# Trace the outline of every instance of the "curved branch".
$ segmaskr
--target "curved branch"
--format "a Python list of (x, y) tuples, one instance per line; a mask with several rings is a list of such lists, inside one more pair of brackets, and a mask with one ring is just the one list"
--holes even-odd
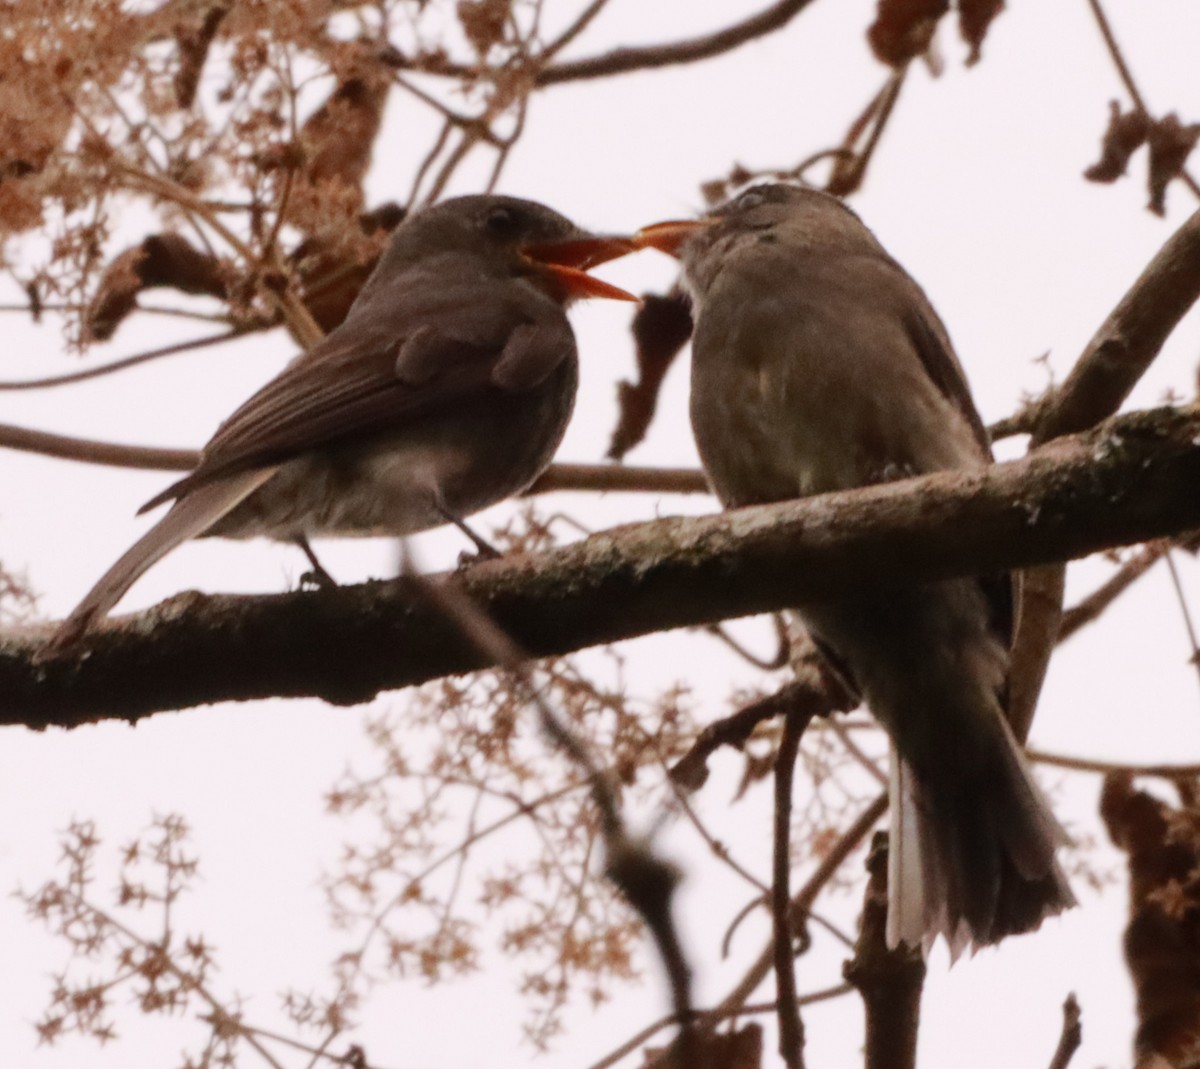
[(1189, 780), (1200, 776), (1200, 764), (1133, 764), (1075, 757), (1030, 749), (1026, 753), (1030, 760), (1037, 763), (1073, 771), (1104, 775), (1115, 774), (1133, 777), (1155, 777), (1170, 780)]
[(614, 491), (691, 494), (711, 492), (701, 470), (682, 468), (660, 468), (606, 464), (589, 464), (555, 463), (540, 476), (526, 493), (532, 495), (558, 491)]
[[(554, 655), (663, 630), (769, 611), (867, 586), (921, 582), (1059, 561), (1200, 527), (1200, 410), (1161, 409), (1122, 417), (1093, 434), (1063, 441), (1020, 461), (971, 472), (949, 472), (849, 492), (702, 517), (665, 519), (604, 532), (558, 550), (478, 564), (453, 576), (518, 643), (536, 656)], [(27, 628), (0, 638), (0, 723), (72, 725), (106, 717), (134, 719), (155, 711), (271, 696), (318, 696), (338, 705), (363, 702), (386, 690), (487, 666), (487, 662), (400, 581), (262, 597), (182, 595), (138, 616), (110, 621), (91, 638), (84, 656), (40, 665), (33, 660), (46, 632)]]
[(78, 438), (9, 425), (0, 425), (0, 447), (63, 459), (123, 468), (174, 471), (190, 471), (198, 464), (199, 452), (194, 450), (143, 447)]
[[(532, 81), (535, 86), (540, 87), (701, 61), (733, 50), (748, 42), (781, 29), (808, 6), (813, 0), (778, 0), (774, 4), (740, 22), (708, 34), (682, 41), (657, 45), (620, 47), (596, 56), (544, 66), (534, 71)], [(417, 63), (394, 46), (386, 45), (377, 55), (381, 63), (397, 69), (415, 69), (430, 75), (460, 78), (474, 77), (478, 73), (475, 67), (428, 56), (421, 57)], [(543, 56), (554, 55), (566, 42), (559, 40), (549, 45)], [(584, 13), (589, 22), (602, 5), (595, 3)]]
[(1039, 444), (1057, 436), (1078, 433), (1115, 413), (1149, 366), (1178, 322), (1200, 297), (1200, 210), (1186, 220), (1154, 257), (1097, 332), (1063, 384), (1039, 406), (1034, 444)]
[[(792, 900), (792, 908), (802, 916), (808, 913), (822, 890), (887, 810), (888, 800), (886, 791), (875, 798), (842, 834)], [(701, 1020), (717, 1019), (737, 1012), (770, 972), (774, 952), (773, 943), (769, 943), (764, 950), (739, 981), (714, 1010), (702, 1014)]]
[[(1200, 297), (1200, 214), (1198, 210), (1172, 235), (1132, 285), (1085, 348), (1062, 387), (1033, 406), (1032, 447), (1060, 436), (1081, 432), (1115, 413), (1151, 364), (1182, 317)], [(1065, 568), (1058, 566), (1031, 569), (1022, 576), (1022, 606), (1014, 635), (1009, 710), (1017, 739), (1024, 739), (1029, 731), (1051, 651), (1058, 641), (1065, 587)]]
[[(196, 467), (200, 454), (195, 450), (135, 446), (78, 438), (9, 425), (0, 424), (0, 447), (76, 461), (117, 467), (171, 471), (190, 471)], [(525, 493), (531, 495), (560, 491), (679, 493), (683, 494), (708, 493), (709, 489), (702, 472), (697, 469), (640, 467), (611, 464), (585, 464), (563, 463), (552, 465)]]
[(167, 346), (122, 358), (97, 366), (91, 366), (75, 371), (36, 379), (18, 380), (0, 380), (0, 391), (9, 392), (48, 388), (72, 384), (107, 375), (146, 363), (157, 359), (214, 345), (233, 340), (257, 328), (235, 327), (222, 333), (172, 344)]
[(810, 4), (813, 0), (779, 0), (774, 4), (741, 22), (693, 39), (655, 46), (623, 47), (586, 59), (562, 62), (542, 69), (535, 76), (535, 84), (542, 86), (700, 61), (728, 52), (754, 39), (765, 36), (783, 27)]
[(1138, 553), (1126, 562), (1106, 581), (1076, 604), (1063, 612), (1057, 640), (1060, 645), (1080, 630), (1101, 617), (1106, 609), (1169, 551), (1172, 543), (1168, 541), (1158, 541), (1142, 547)]

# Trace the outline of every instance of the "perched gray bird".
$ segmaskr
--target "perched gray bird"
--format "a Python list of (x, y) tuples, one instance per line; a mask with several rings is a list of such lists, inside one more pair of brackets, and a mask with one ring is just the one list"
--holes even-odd
[(222, 424), (202, 452), (199, 467), (150, 501), (141, 511), (174, 500), (169, 512), (102, 577), (50, 640), (48, 656), (69, 648), (153, 564), (187, 539), (202, 536), (295, 540), (314, 562), (307, 540), (316, 535), (404, 535), (452, 522), (467, 530), (463, 518), (526, 488), (548, 466), (565, 430), (574, 404), (578, 375), (576, 342), (564, 308), (576, 297), (637, 298), (587, 274), (585, 269), (633, 250), (629, 239), (592, 235), (543, 205), (508, 196), (464, 196), (426, 209), (403, 222), (342, 324), (245, 402)]
[[(754, 186), (702, 220), (659, 224), (642, 230), (634, 241), (678, 255), (694, 304), (691, 419), (702, 462), (717, 494), (731, 508), (843, 490), (939, 470), (980, 467), (991, 461), (988, 439), (943, 325), (921, 289), (886, 252), (853, 212), (832, 196), (789, 185)], [(851, 594), (797, 610), (816, 641), (860, 692), (893, 741), (888, 944), (926, 945), (943, 933), (955, 953), (1026, 931), (1075, 902), (1054, 854), (1066, 839), (1032, 778), (1004, 715), (1015, 592), (1008, 575)]]

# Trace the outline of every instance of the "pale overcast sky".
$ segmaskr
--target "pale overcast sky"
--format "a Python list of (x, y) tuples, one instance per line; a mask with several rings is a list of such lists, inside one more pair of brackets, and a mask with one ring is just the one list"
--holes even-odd
[[(914, 70), (854, 208), (926, 289), (948, 325), (986, 420), (1000, 418), (1047, 383), (1041, 355), (1060, 379), (1144, 264), (1195, 206), (1186, 188), (1172, 187), (1166, 221), (1145, 212), (1144, 156), (1116, 187), (1086, 184), (1080, 174), (1096, 157), (1110, 98), (1127, 101), (1084, 0), (1012, 4), (994, 23), (978, 67), (963, 69), (964, 47), (948, 24), (941, 31), (944, 76)], [(323, 812), (322, 795), (348, 762), (369, 763), (362, 727), (369, 714), (406, 708), (403, 691), (354, 710), (280, 701), (155, 716), (135, 729), (119, 724), (42, 735), (8, 728), (0, 752), (0, 892), (46, 879), (58, 857), (56, 832), (74, 818), (93, 818), (114, 851), (159, 813), (180, 812), (190, 820), (204, 878), (180, 928), (205, 932), (219, 953), (218, 989), (246, 996), (249, 1019), (274, 1021), (281, 987), (324, 987), (328, 962), (343, 946), (324, 914), (318, 874), (334, 863), (345, 829)], [(863, 40), (874, 0), (817, 1), (785, 30), (712, 62), (550, 89), (537, 97), (500, 188), (548, 202), (586, 225), (622, 230), (697, 210), (700, 184), (731, 167), (788, 165), (836, 141), (885, 77)], [(1132, 995), (1119, 955), (1125, 891), (1120, 881), (1100, 894), (1080, 884), (1081, 910), (948, 971), (943, 950), (935, 952), (923, 1004), (920, 1065), (990, 1068), (1045, 1065), (1057, 1040), (1062, 998), (1075, 990), (1085, 1013), (1079, 1068), (1126, 1063), (1132, 1034)], [(1200, 761), (1200, 701), (1177, 606), (1161, 567), (1095, 628), (1066, 645), (1054, 662), (1032, 738), (1041, 749), (1128, 761)], [(99, 468), (0, 451), (0, 560), (25, 570), (47, 616), (59, 617), (147, 524), (133, 514), (170, 476)], [(278, 333), (59, 391), (0, 395), (0, 422), (130, 443), (198, 447), (230, 410), (290, 357), (290, 343)], [(365, 1006), (359, 1040), (379, 1066), (432, 1068), (526, 1062), (511, 966), (494, 954), (485, 973), (460, 986), (391, 985)], [(0, 896), (0, 1065), (50, 1069), (164, 1066), (199, 1033), (185, 1021), (121, 1018), (121, 1040), (103, 1050), (74, 1039), (36, 1051), (33, 1027), (66, 952), (25, 919), (19, 902)], [(1195, 76), (1200, 9), (1185, 0), (1109, 0), (1109, 12), (1151, 108), (1200, 119), (1200, 84)], [(732, 962), (718, 958), (726, 921), (746, 897), (681, 831), (668, 838), (688, 869), (681, 920), (698, 960), (700, 1002), (721, 997), (767, 937), (761, 916), (739, 933)], [(133, 589), (121, 611), (138, 609), (180, 590), (279, 591), (294, 583), (304, 564), (290, 547), (205, 542), (181, 548)], [(573, 312), (583, 360), (583, 386), (562, 459), (599, 461), (615, 417), (614, 381), (632, 373), (627, 306), (597, 301)], [(614, 0), (576, 51), (677, 38), (745, 16), (743, 0)], [(688, 679), (703, 696), (702, 718), (716, 717), (733, 682), (754, 676), (696, 636), (670, 636), (628, 646), (634, 689), (649, 694), (674, 678)], [(647, 956), (647, 979), (596, 1012), (580, 1004), (546, 1065), (585, 1066), (668, 1009), (654, 962)], [(368, 187), (372, 204), (401, 194), (428, 131), (407, 100), (394, 96)], [(628, 460), (648, 464), (694, 464), (686, 416), (686, 365), (672, 370), (650, 438)], [(720, 836), (764, 869), (769, 822), (763, 796), (726, 809), (731, 783), (703, 791), (700, 805)], [(847, 999), (805, 1012), (811, 1065), (854, 1065), (861, 1037), (861, 1006)], [(0, 377), (34, 376), (76, 366), (53, 329), (7, 317)], [(1129, 402), (1136, 408), (1194, 388), (1200, 327), (1191, 313)], [(1095, 863), (1121, 875), (1095, 814), (1098, 778), (1041, 771), (1061, 813), (1079, 839), (1096, 838)], [(711, 500), (635, 496), (560, 503), (593, 527), (714, 506)], [(395, 547), (376, 542), (319, 546), (325, 565), (344, 582), (390, 573)], [(99, 361), (196, 333), (194, 325), (141, 319), (91, 355)], [(648, 252), (599, 272), (634, 292), (667, 288), (674, 270), (666, 258)], [(823, 944), (798, 964), (801, 992), (838, 982), (842, 949)], [(441, 534), (417, 540), (427, 566), (453, 562), (460, 541)], [(1090, 562), (1071, 571), (1072, 595), (1091, 589), (1106, 569)], [(1191, 559), (1178, 562), (1189, 596), (1200, 592), (1200, 573)], [(473, 192), (485, 171), (466, 168), (452, 191)], [(829, 907), (852, 924), (858, 892)], [(548, 0), (551, 12), (582, 4)]]

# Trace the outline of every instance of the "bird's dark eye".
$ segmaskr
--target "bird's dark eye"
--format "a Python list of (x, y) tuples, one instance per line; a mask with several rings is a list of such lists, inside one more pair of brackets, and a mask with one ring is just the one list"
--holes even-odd
[(758, 207), (765, 203), (766, 199), (765, 195), (760, 190), (751, 190), (738, 197), (735, 206), (738, 211), (748, 211)]
[(515, 214), (508, 208), (494, 208), (487, 215), (485, 219), (485, 227), (490, 234), (497, 237), (509, 237), (515, 234), (519, 226), (519, 222)]

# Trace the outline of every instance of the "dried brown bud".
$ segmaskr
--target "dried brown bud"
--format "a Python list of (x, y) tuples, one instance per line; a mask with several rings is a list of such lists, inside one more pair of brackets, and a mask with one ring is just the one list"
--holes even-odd
[(485, 57), (492, 47), (502, 41), (506, 24), (511, 14), (511, 0), (459, 0), (456, 10), (459, 21), (468, 40), (479, 57)]
[(658, 395), (666, 372), (691, 335), (692, 327), (690, 303), (685, 295), (677, 289), (666, 295), (646, 295), (631, 325), (635, 343), (639, 378), (636, 384), (625, 381), (618, 383), (619, 421), (613, 433), (607, 455), (612, 459), (620, 459), (644, 438), (656, 410)]
[(966, 62), (968, 66), (974, 65), (981, 57), (981, 47), (991, 23), (1005, 7), (1004, 0), (958, 0), (958, 19), (960, 35), (970, 48)]
[(949, 10), (949, 0), (879, 0), (875, 22), (868, 28), (867, 39), (876, 57), (882, 62), (896, 68), (903, 66), (912, 59), (926, 52), (930, 45), (938, 22)]
[(86, 314), (85, 322), (88, 335), (95, 340), (109, 340), (120, 324), (135, 308), (138, 294), (148, 288), (169, 287), (186, 293), (208, 295), (223, 298), (228, 295), (228, 280), (223, 266), (217, 258), (196, 248), (178, 234), (166, 233), (147, 237), (141, 244), (118, 255), (104, 272), (97, 292)]
[(1110, 118), (1108, 126), (1103, 136), (1101, 158), (1084, 172), (1084, 178), (1094, 182), (1111, 183), (1126, 173), (1130, 157), (1146, 140), (1151, 120), (1143, 112), (1137, 109), (1123, 114), (1116, 100), (1110, 102)]
[(1164, 215), (1166, 188), (1170, 182), (1181, 175), (1189, 155), (1200, 138), (1200, 124), (1183, 124), (1175, 113), (1170, 113), (1150, 126), (1147, 136), (1150, 158), (1148, 181), (1150, 194), (1149, 209), (1159, 215)]

